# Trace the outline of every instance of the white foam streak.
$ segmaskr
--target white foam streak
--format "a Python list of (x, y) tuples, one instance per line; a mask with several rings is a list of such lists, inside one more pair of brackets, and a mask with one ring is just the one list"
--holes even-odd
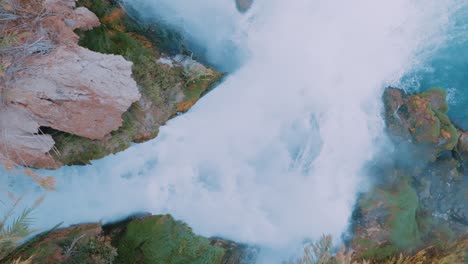
[(242, 52), (232, 54), (242, 56), (249, 54), (240, 68), (211, 93), (202, 99), (190, 112), (171, 121), (163, 128), (156, 140), (135, 146), (124, 152), (96, 162), (92, 166), (64, 168), (54, 173), (60, 181), (58, 193), (49, 194), (37, 219), (46, 219), (48, 226), (64, 219), (68, 223), (111, 219), (134, 210), (150, 211), (154, 213), (168, 212), (188, 222), (196, 232), (206, 235), (219, 235), (242, 241), (282, 248), (306, 237), (316, 238), (327, 232), (337, 237), (346, 229), (358, 187), (365, 179), (361, 168), (374, 156), (376, 142), (382, 133), (380, 96), (384, 86), (397, 80), (404, 71), (412, 67), (416, 55), (435, 39), (446, 21), (451, 1), (432, 0), (424, 1), (396, 0), (386, 1), (364, 0), (333, 0), (257, 1), (246, 18), (235, 12), (233, 1), (203, 0), (194, 2), (170, 0), (151, 1), (139, 0), (130, 3), (149, 16), (158, 15), (188, 30), (195, 41), (211, 50), (209, 58), (218, 63), (226, 58), (224, 43), (236, 43)]

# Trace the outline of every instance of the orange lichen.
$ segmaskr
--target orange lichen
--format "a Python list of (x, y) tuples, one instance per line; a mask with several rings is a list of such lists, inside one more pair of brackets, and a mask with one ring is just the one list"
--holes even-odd
[(126, 14), (124, 9), (122, 8), (117, 8), (119, 9), (114, 9), (114, 10), (104, 17), (102, 19), (103, 22), (106, 23), (112, 24), (113, 23), (118, 23), (124, 18)]
[(177, 112), (182, 112), (182, 113), (186, 112), (196, 103), (197, 99), (191, 99), (189, 100), (183, 101), (178, 104), (177, 107)]

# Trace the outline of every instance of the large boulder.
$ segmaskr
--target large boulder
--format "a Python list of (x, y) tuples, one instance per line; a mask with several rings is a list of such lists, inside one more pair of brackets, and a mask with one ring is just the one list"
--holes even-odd
[(44, 127), (50, 127), (58, 130), (92, 139), (100, 139), (110, 132), (119, 128), (122, 124), (122, 115), (132, 104), (140, 98), (135, 82), (132, 78), (132, 63), (125, 60), (120, 56), (100, 54), (80, 47), (72, 47), (60, 46), (46, 56), (33, 58), (25, 69), (15, 73), (11, 81), (7, 83), (10, 94), (7, 101), (11, 104), (24, 106), (35, 117), (40, 125)]
[(375, 176), (373, 188), (359, 197), (353, 217), (353, 236), (350, 243), (358, 258), (375, 260), (379, 262), (394, 255), (402, 253), (410, 254), (416, 250), (431, 246), (438, 250), (462, 238), (468, 222), (468, 209), (465, 204), (467, 179), (463, 174), (459, 156), (464, 157), (467, 147), (463, 133), (459, 133), (447, 117), (448, 106), (445, 92), (440, 89), (431, 89), (425, 92), (411, 95), (400, 89), (389, 88), (384, 92), (385, 116), (388, 134), (395, 144), (395, 155), (377, 162), (369, 172)]
[(419, 153), (422, 159), (433, 161), (442, 153), (446, 151), (452, 151), (457, 144), (459, 135), (457, 130), (447, 116), (448, 106), (446, 100), (446, 92), (441, 89), (431, 89), (422, 93), (410, 95), (401, 89), (389, 88), (384, 93), (383, 99), (385, 106), (385, 119), (390, 136), (399, 144), (409, 142), (414, 146), (420, 149)]
[(63, 164), (51, 155), (57, 152), (54, 148), (54, 139), (43, 130), (51, 128), (92, 139), (99, 139), (122, 126), (122, 114), (141, 97), (136, 83), (132, 77), (132, 63), (127, 61), (122, 56), (105, 55), (82, 48), (78, 45), (79, 37), (74, 33), (75, 29), (89, 29), (99, 25), (99, 19), (90, 11), (83, 7), (75, 9), (75, 1), (45, 0), (47, 1), (21, 1), (19, 6), (9, 6), (9, 11), (18, 13), (18, 18), (4, 24), (2, 29), (5, 35), (15, 36), (15, 42), (0, 51), (2, 55), (0, 62), (4, 70), (0, 76), (0, 86), (2, 93), (2, 102), (0, 112), (0, 163), (42, 168), (56, 168)]

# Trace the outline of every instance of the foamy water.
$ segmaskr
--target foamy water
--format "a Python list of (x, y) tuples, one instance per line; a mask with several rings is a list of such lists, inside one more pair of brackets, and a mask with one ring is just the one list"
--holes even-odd
[[(138, 211), (148, 211), (156, 214), (169, 213), (187, 222), (197, 233), (207, 236), (218, 235), (239, 241), (258, 244), (276, 251), (296, 245), (305, 238), (315, 239), (326, 233), (338, 238), (347, 227), (357, 192), (366, 187), (367, 177), (362, 167), (376, 154), (383, 131), (380, 96), (385, 86), (398, 82), (402, 75), (412, 70), (444, 40), (446, 25), (450, 20), (451, 12), (461, 5), (461, 1), (427, 0), (423, 1), (397, 0), (385, 1), (363, 0), (296, 0), (292, 1), (270, 0), (257, 0), (251, 10), (244, 15), (237, 13), (233, 0), (200, 0), (195, 2), (179, 0), (127, 0), (131, 5), (148, 17), (158, 16), (186, 31), (186, 37), (198, 45), (207, 47), (204, 56), (215, 65), (224, 64), (232, 72), (225, 81), (203, 99), (188, 113), (171, 120), (160, 132), (158, 138), (84, 167), (68, 167), (52, 172), (42, 172), (58, 178), (57, 191), (49, 194), (36, 215), (38, 227), (49, 227), (63, 221), (67, 224), (99, 220), (108, 221)], [(11, 176), (8, 183), (19, 192), (29, 190), (28, 197), (37, 197), (41, 190), (28, 188), (31, 184), (25, 177)]]

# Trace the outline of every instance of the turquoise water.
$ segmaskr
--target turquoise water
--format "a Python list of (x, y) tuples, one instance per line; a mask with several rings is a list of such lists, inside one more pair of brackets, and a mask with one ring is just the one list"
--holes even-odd
[(449, 28), (449, 41), (444, 45), (437, 49), (433, 55), (428, 57), (417, 70), (409, 73), (403, 79), (403, 86), (407, 89), (411, 91), (415, 90), (420, 91), (426, 90), (432, 87), (440, 87), (446, 89), (448, 93), (449, 103), (450, 108), (449, 115), (455, 124), (464, 130), (468, 130), (468, 8), (466, 6), (457, 13), (456, 18)]

